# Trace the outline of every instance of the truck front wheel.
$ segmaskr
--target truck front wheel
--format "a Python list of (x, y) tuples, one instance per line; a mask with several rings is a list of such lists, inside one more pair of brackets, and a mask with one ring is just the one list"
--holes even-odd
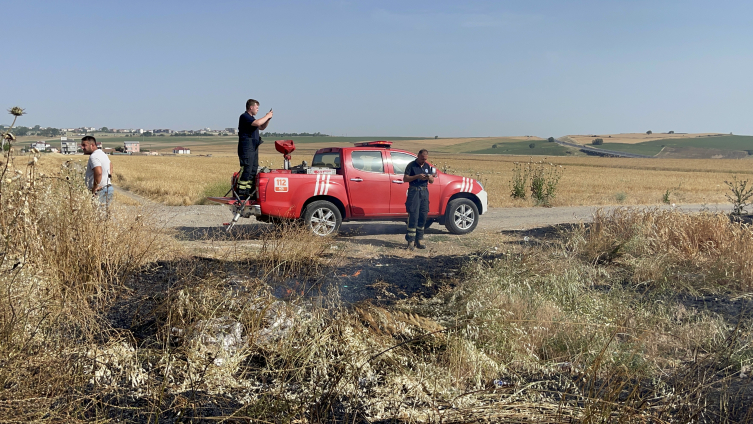
[(315, 234), (321, 236), (326, 236), (337, 232), (342, 222), (342, 217), (338, 208), (330, 202), (321, 200), (307, 204), (304, 215), (304, 221), (309, 229)]
[(449, 201), (445, 217), (445, 226), (452, 234), (466, 234), (471, 232), (477, 227), (479, 216), (478, 209), (474, 202), (465, 198), (460, 198)]

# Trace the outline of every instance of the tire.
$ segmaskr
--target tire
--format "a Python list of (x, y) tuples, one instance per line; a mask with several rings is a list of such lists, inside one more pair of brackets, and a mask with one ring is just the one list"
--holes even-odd
[(445, 226), (452, 234), (466, 234), (472, 232), (478, 224), (479, 216), (478, 209), (474, 202), (466, 198), (459, 198), (449, 202), (445, 216)]
[(304, 221), (307, 227), (316, 235), (325, 236), (337, 233), (342, 222), (342, 217), (338, 208), (330, 202), (322, 200), (312, 202), (306, 206), (304, 217)]

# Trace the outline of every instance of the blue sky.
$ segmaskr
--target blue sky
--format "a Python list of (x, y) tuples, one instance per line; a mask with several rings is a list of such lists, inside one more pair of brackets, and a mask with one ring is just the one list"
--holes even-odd
[(273, 1), (102, 1), (90, 2), (25, 0), (3, 4), (3, 56), (9, 58), (0, 69), (0, 90), (6, 108), (17, 105), (28, 109), (20, 125), (193, 129), (234, 127), (248, 97), (258, 99), (264, 112), (273, 107), (276, 113), (269, 130), (323, 132), (335, 135), (458, 136), (553, 135), (655, 131), (753, 133), (751, 98), (753, 91), (753, 2), (641, 1)]

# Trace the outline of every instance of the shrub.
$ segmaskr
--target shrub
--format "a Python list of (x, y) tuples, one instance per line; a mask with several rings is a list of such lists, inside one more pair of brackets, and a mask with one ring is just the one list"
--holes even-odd
[(550, 137), (546, 140), (548, 140), (548, 142), (553, 142), (555, 141), (554, 137)]
[(535, 143), (530, 143), (529, 145), (529, 149), (530, 148), (532, 149), (536, 147)]
[(492, 147), (493, 148), (495, 149), (498, 148), (498, 144), (493, 144)]
[(603, 145), (604, 142), (602, 138), (597, 138), (593, 140), (591, 144), (594, 145)]
[(669, 131), (668, 134), (673, 134), (676, 132), (672, 131)]
[(646, 132), (647, 135), (651, 135), (652, 133), (652, 131), (650, 130)]

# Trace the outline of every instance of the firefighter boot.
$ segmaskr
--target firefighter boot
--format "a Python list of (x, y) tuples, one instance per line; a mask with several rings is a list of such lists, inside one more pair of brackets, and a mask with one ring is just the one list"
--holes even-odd
[(414, 242), (412, 241), (408, 241), (407, 249), (411, 251), (415, 250), (414, 249)]
[(426, 245), (421, 243), (421, 240), (416, 240), (415, 243), (415, 247), (418, 249), (426, 249)]

